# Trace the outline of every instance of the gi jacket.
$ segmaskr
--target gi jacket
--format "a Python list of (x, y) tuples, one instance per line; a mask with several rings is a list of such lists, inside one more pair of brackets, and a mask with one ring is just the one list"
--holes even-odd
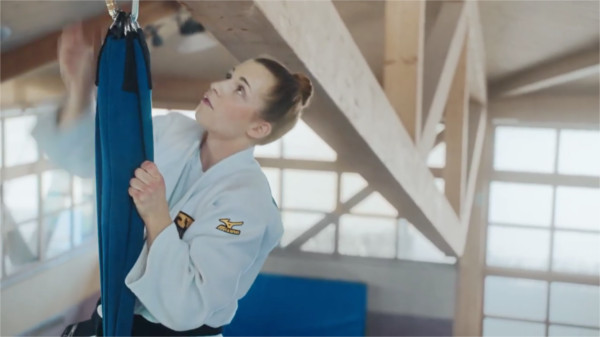
[[(146, 242), (136, 262), (125, 278), (125, 283), (137, 297), (135, 311), (151, 321), (160, 323), (174, 330), (189, 330), (205, 324), (216, 327), (231, 323), (237, 308), (237, 301), (246, 294), (258, 274), (270, 251), (277, 246), (283, 232), (281, 217), (277, 206), (273, 200), (268, 182), (253, 154), (254, 147), (247, 148), (224, 159), (206, 171), (201, 168), (201, 163), (194, 163), (201, 171), (185, 177), (192, 178), (189, 182), (181, 174), (188, 161), (200, 161), (200, 143), (204, 131), (197, 122), (179, 113), (172, 112), (166, 115), (153, 117), (155, 163), (165, 180), (166, 192), (172, 223), (157, 236), (149, 249)], [(74, 124), (61, 131), (56, 128), (56, 110), (40, 118), (32, 134), (51, 161), (75, 174), (83, 176), (94, 176), (94, 120), (92, 103), (85, 114)], [(70, 143), (71, 151), (60, 147)]]

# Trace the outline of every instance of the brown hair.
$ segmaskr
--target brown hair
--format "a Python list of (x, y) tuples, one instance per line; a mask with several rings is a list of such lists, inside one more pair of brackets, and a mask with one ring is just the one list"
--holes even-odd
[(293, 128), (302, 114), (304, 108), (308, 107), (313, 91), (313, 87), (311, 82), (304, 74), (298, 73), (293, 74), (279, 62), (266, 57), (260, 57), (253, 60), (259, 63), (269, 70), (276, 79), (276, 83), (270, 95), (267, 99), (267, 106), (261, 113), (261, 117), (271, 124), (272, 128), (270, 134), (258, 142), (259, 145), (264, 145), (277, 140)]

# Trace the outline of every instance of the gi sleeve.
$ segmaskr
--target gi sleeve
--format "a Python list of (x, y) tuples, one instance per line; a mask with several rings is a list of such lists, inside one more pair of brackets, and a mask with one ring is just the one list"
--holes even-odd
[(95, 107), (95, 101), (91, 100), (80, 116), (69, 125), (63, 128), (59, 128), (57, 124), (57, 116), (60, 110), (63, 109), (63, 104), (57, 105), (48, 112), (39, 116), (31, 134), (36, 141), (41, 151), (47, 155), (50, 162), (55, 165), (66, 170), (75, 175), (87, 178), (93, 177), (95, 172), (95, 142), (94, 135), (95, 123), (93, 111)]
[[(31, 134), (37, 143), (42, 152), (46, 154), (51, 163), (75, 175), (86, 178), (92, 178), (95, 174), (95, 122), (96, 102), (93, 98), (79, 116), (70, 124), (62, 129), (57, 126), (57, 115), (63, 108), (63, 104), (59, 104), (46, 113), (39, 116)], [(162, 138), (172, 118), (168, 114), (153, 117), (153, 136), (155, 145)]]
[(124, 281), (151, 314), (160, 322), (171, 329), (180, 331), (196, 328), (205, 324), (207, 319), (218, 310), (231, 305), (244, 295), (239, 293), (240, 280), (246, 277), (253, 278), (257, 276), (246, 274), (259, 255), (267, 226), (269, 209), (257, 204), (256, 195), (240, 192), (233, 196), (231, 191), (228, 196), (221, 197), (217, 204), (203, 214), (196, 213), (191, 215), (196, 220), (191, 226), (206, 226), (206, 230), (194, 237), (188, 242), (179, 238), (175, 223), (172, 223), (157, 236), (148, 250), (146, 242), (138, 259)]

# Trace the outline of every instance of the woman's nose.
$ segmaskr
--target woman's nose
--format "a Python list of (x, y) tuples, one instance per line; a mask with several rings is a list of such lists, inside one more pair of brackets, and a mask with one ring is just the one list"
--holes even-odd
[(219, 90), (218, 85), (216, 82), (212, 82), (214, 83), (211, 83), (210, 87), (211, 91), (212, 91), (218, 96), (220, 96), (220, 88)]

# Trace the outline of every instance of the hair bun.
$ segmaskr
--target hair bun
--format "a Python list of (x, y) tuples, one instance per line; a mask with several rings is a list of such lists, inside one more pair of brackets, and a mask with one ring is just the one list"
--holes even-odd
[(299, 90), (302, 100), (302, 106), (306, 106), (312, 96), (313, 92), (313, 87), (311, 82), (310, 79), (303, 74), (301, 73), (297, 73), (293, 74), (294, 79), (298, 82), (299, 86)]

